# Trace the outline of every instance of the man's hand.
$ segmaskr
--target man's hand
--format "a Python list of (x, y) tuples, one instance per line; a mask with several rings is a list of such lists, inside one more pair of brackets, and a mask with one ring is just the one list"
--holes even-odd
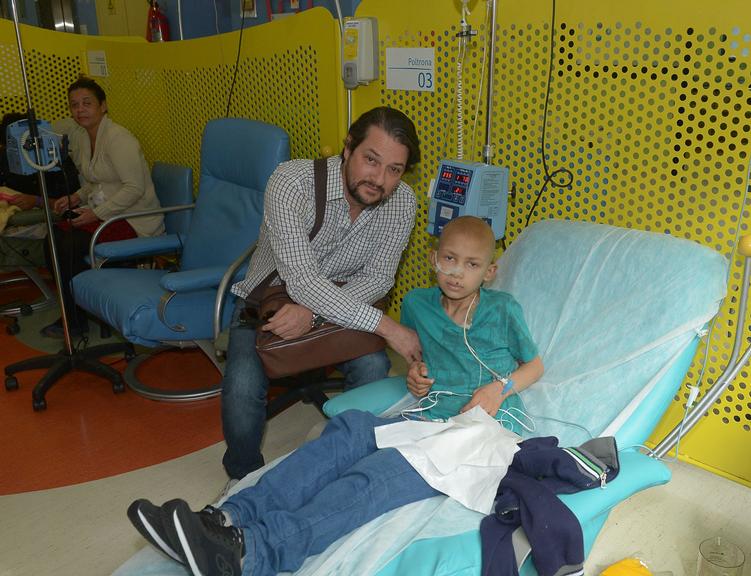
[(463, 413), (478, 405), (482, 407), (490, 416), (495, 417), (501, 405), (509, 393), (502, 394), (503, 384), (498, 381), (494, 381), (475, 390), (471, 399), (459, 412)]
[(270, 331), (285, 340), (296, 338), (305, 334), (311, 330), (311, 323), (313, 316), (312, 311), (306, 307), (301, 305), (288, 303), (283, 306), (270, 318), (269, 322), (263, 325), (261, 329), (265, 331)]
[(421, 347), (417, 333), (413, 330), (404, 326), (390, 318), (388, 315), (384, 314), (375, 332), (386, 340), (390, 347), (403, 357), (409, 363), (422, 360)]
[(426, 395), (434, 382), (434, 378), (427, 378), (428, 370), (426, 364), (420, 361), (411, 363), (407, 376), (407, 386), (411, 394), (416, 397), (420, 398)]

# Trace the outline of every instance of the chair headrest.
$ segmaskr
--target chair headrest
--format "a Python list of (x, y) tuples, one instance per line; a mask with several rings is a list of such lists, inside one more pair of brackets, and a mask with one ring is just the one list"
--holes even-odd
[(219, 180), (227, 181), (245, 188), (264, 190), (267, 180), (278, 164), (289, 159), (289, 137), (284, 130), (276, 126), (259, 121), (242, 118), (222, 118), (209, 121), (204, 130), (201, 148), (201, 178), (208, 175)]

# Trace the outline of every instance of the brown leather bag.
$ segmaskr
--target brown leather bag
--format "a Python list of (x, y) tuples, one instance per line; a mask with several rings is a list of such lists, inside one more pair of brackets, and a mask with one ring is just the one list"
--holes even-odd
[[(274, 379), (301, 373), (314, 369), (333, 365), (384, 349), (386, 344), (383, 338), (373, 333), (346, 328), (324, 321), (320, 326), (314, 327), (307, 333), (297, 338), (285, 340), (271, 332), (257, 329), (256, 350), (268, 377)], [(277, 276), (276, 270), (265, 278), (246, 299), (245, 322), (256, 324), (258, 328), (286, 303), (295, 303), (289, 296), (284, 285), (269, 285)], [(317, 159), (315, 163), (316, 220), (309, 237), (310, 241), (315, 237), (323, 221), (326, 197), (326, 159)], [(373, 305), (385, 311), (389, 299), (385, 297)]]

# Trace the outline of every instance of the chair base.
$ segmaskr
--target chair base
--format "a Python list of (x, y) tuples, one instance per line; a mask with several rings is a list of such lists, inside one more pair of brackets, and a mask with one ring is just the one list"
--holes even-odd
[(129, 343), (114, 343), (95, 346), (82, 351), (76, 351), (71, 354), (64, 350), (56, 354), (47, 355), (30, 358), (5, 367), (5, 387), (7, 391), (18, 390), (18, 382), (14, 374), (24, 371), (38, 369), (48, 369), (45, 375), (41, 378), (32, 391), (32, 406), (35, 411), (40, 411), (48, 408), (45, 396), (48, 390), (64, 375), (75, 370), (80, 370), (104, 377), (112, 383), (113, 392), (118, 393), (125, 391), (125, 385), (121, 374), (109, 365), (100, 361), (99, 357), (121, 352), (125, 352), (126, 358), (134, 355), (133, 345)]
[(0, 282), (0, 287), (31, 281), (38, 288), (42, 295), (42, 299), (30, 304), (21, 304), (14, 306), (3, 308), (0, 313), (11, 316), (29, 315), (34, 311), (46, 309), (51, 307), (57, 305), (57, 297), (50, 289), (37, 270), (29, 266), (20, 266), (19, 268), (26, 275), (7, 278)]
[[(140, 354), (131, 361), (126, 368), (124, 375), (125, 382), (131, 390), (140, 395), (153, 400), (172, 402), (186, 402), (211, 398), (221, 394), (221, 383), (213, 386), (197, 389), (162, 389), (149, 386), (140, 381), (136, 373), (141, 364), (163, 351), (173, 349), (170, 345), (154, 349), (148, 353)], [(212, 360), (215, 366), (221, 371), (217, 363)]]
[[(270, 381), (270, 386), (288, 389), (267, 403), (267, 418), (271, 418), (299, 401), (313, 405), (324, 415), (323, 406), (329, 399), (325, 392), (331, 390), (342, 390), (343, 379), (329, 377), (324, 368), (298, 375)], [(124, 373), (124, 380), (128, 387), (137, 394), (152, 400), (171, 402), (187, 402), (212, 398), (221, 394), (221, 382), (217, 385), (196, 389), (170, 389), (158, 388), (146, 385), (137, 377), (137, 372), (141, 365), (163, 351), (174, 350), (174, 346), (163, 346), (137, 356), (129, 362)], [(208, 341), (199, 340), (192, 343), (205, 353), (222, 375), (223, 367), (218, 361), (212, 344)]]

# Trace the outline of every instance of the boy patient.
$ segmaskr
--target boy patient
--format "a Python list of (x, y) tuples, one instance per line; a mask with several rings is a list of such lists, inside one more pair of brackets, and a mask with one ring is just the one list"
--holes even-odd
[[(318, 439), (309, 441), (265, 473), (255, 485), (239, 491), (217, 508), (210, 506), (193, 513), (186, 502), (177, 498), (158, 507), (147, 500), (135, 500), (127, 510), (131, 522), (150, 543), (196, 575), (226, 575), (261, 576), (297, 570), (308, 557), (324, 551), (333, 541), (392, 509), (440, 494), (426, 483), (396, 448), (377, 449), (374, 428), (400, 419), (379, 418), (367, 412), (348, 410), (331, 419)], [(543, 366), (523, 317), (521, 307), (509, 294), (482, 288), (483, 283), (492, 279), (497, 268), (493, 262), (495, 243), (491, 228), (482, 219), (466, 216), (450, 221), (445, 227), (431, 261), (436, 271), (438, 287), (412, 290), (404, 299), (401, 320), (418, 331), (425, 361), (410, 365), (406, 385), (415, 397), (425, 397), (429, 392), (444, 391), (439, 402), (419, 415), (444, 419), (478, 406), (493, 416), (514, 403), (513, 395), (535, 382), (543, 374)]]

